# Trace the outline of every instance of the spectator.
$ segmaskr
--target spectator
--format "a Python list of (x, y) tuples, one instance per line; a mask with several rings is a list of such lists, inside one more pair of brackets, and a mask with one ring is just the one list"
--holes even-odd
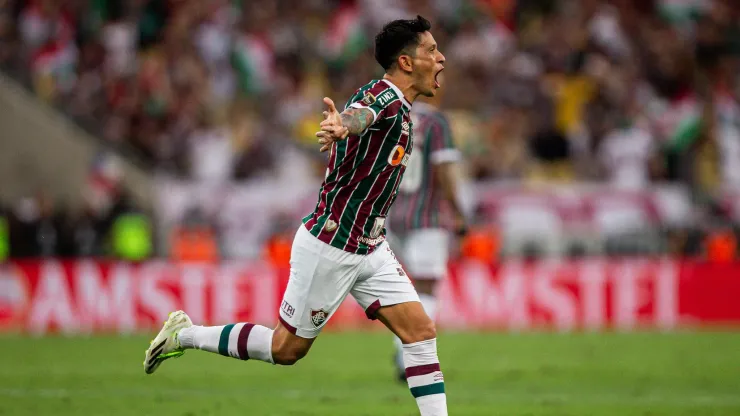
[(171, 256), (174, 261), (182, 262), (215, 263), (220, 257), (215, 232), (215, 228), (199, 209), (194, 209), (187, 212), (184, 219), (175, 229), (171, 237), (171, 245), (172, 249)]
[[(326, 160), (315, 152), (314, 128), (321, 118), (321, 97), (328, 95), (343, 101), (363, 81), (381, 75), (372, 55), (372, 36), (384, 21), (418, 12), (432, 19), (437, 42), (448, 57), (444, 110), (449, 112), (454, 135), (467, 158), (466, 172), (472, 180), (534, 180), (546, 183), (594, 180), (638, 190), (658, 181), (679, 181), (701, 191), (740, 185), (740, 9), (728, 0), (684, 1), (580, 0), (570, 1), (492, 0), (304, 1), (161, 0), (88, 2), (68, 0), (0, 0), (0, 66), (21, 68), (20, 79), (27, 81), (40, 98), (55, 104), (108, 143), (132, 152), (159, 171), (198, 181), (247, 181), (263, 177), (280, 180), (307, 175), (307, 165), (317, 163), (320, 178)], [(8, 218), (13, 250), (30, 255), (54, 251), (97, 256), (119, 212), (113, 207), (119, 188), (103, 177), (75, 219), (74, 249), (65, 248), (64, 228), (50, 222), (43, 200), (34, 198), (23, 200)]]
[(17, 205), (10, 222), (10, 240), (11, 256), (16, 257), (33, 257), (54, 256), (59, 253), (60, 233), (64, 219), (55, 213), (53, 200), (46, 193), (40, 192), (33, 197), (27, 197), (20, 200)]

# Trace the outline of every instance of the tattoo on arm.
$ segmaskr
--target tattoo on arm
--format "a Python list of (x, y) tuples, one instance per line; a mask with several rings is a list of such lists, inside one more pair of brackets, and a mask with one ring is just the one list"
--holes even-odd
[(360, 109), (354, 108), (350, 108), (341, 113), (340, 118), (341, 116), (342, 125), (348, 128), (350, 134), (357, 135), (363, 133), (370, 125), (373, 122), (374, 118), (372, 111), (364, 108)]

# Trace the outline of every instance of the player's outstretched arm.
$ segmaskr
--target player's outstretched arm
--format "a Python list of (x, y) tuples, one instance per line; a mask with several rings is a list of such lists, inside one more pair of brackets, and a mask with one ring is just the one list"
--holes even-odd
[(342, 124), (348, 128), (350, 134), (358, 135), (364, 132), (370, 125), (373, 121), (374, 117), (372, 111), (364, 108), (350, 108), (341, 113)]
[(325, 118), (320, 125), (321, 130), (315, 134), (319, 137), (318, 141), (322, 146), (320, 150), (322, 152), (329, 150), (334, 142), (346, 139), (347, 136), (351, 134), (356, 135), (360, 134), (366, 130), (374, 120), (374, 116), (371, 110), (362, 108), (349, 108), (340, 114), (337, 110), (331, 98), (325, 97), (324, 102), (327, 106), (327, 111), (322, 112)]

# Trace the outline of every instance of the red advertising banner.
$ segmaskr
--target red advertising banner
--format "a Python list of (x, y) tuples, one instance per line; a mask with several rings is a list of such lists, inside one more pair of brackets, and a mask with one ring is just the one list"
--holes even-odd
[[(550, 327), (557, 330), (654, 328), (669, 329), (681, 326), (740, 325), (740, 264), (713, 264), (665, 259), (590, 259), (579, 261), (546, 260), (531, 262), (510, 261), (494, 265), (471, 262), (451, 263), (449, 278), (442, 283), (439, 292), (440, 303), (437, 319), (441, 328), (521, 330)], [(48, 261), (9, 262), (0, 266), (0, 330), (42, 334), (50, 332), (81, 333), (108, 331), (125, 333), (156, 329), (170, 311), (184, 308), (197, 323), (212, 324), (247, 321), (274, 326), (288, 272), (259, 263), (226, 263), (219, 265), (179, 265), (166, 262), (150, 262), (136, 265), (124, 263), (88, 261)], [(350, 297), (330, 321), (328, 328), (362, 328), (379, 324), (367, 321), (363, 312)]]

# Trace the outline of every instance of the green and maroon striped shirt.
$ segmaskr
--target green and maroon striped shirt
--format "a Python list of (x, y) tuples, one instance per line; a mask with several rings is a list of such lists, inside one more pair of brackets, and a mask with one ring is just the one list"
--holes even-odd
[(436, 108), (422, 102), (416, 104), (413, 118), (416, 143), (414, 155), (410, 159), (394, 210), (389, 220), (389, 224), (392, 231), (401, 234), (413, 229), (430, 228), (448, 228), (449, 204), (444, 198), (435, 173), (435, 165), (460, 161), (460, 154), (454, 144), (449, 123), (445, 115)]
[(374, 80), (357, 90), (347, 103), (344, 108), (367, 108), (373, 112), (374, 122), (361, 135), (350, 135), (347, 139), (333, 144), (330, 154), (326, 176), (320, 190), (315, 211), (303, 219), (304, 226), (320, 240), (337, 248), (356, 254), (370, 254), (385, 238), (385, 220), (394, 201), (413, 147), (413, 127), (410, 117), (410, 105), (397, 87), (387, 80)]

